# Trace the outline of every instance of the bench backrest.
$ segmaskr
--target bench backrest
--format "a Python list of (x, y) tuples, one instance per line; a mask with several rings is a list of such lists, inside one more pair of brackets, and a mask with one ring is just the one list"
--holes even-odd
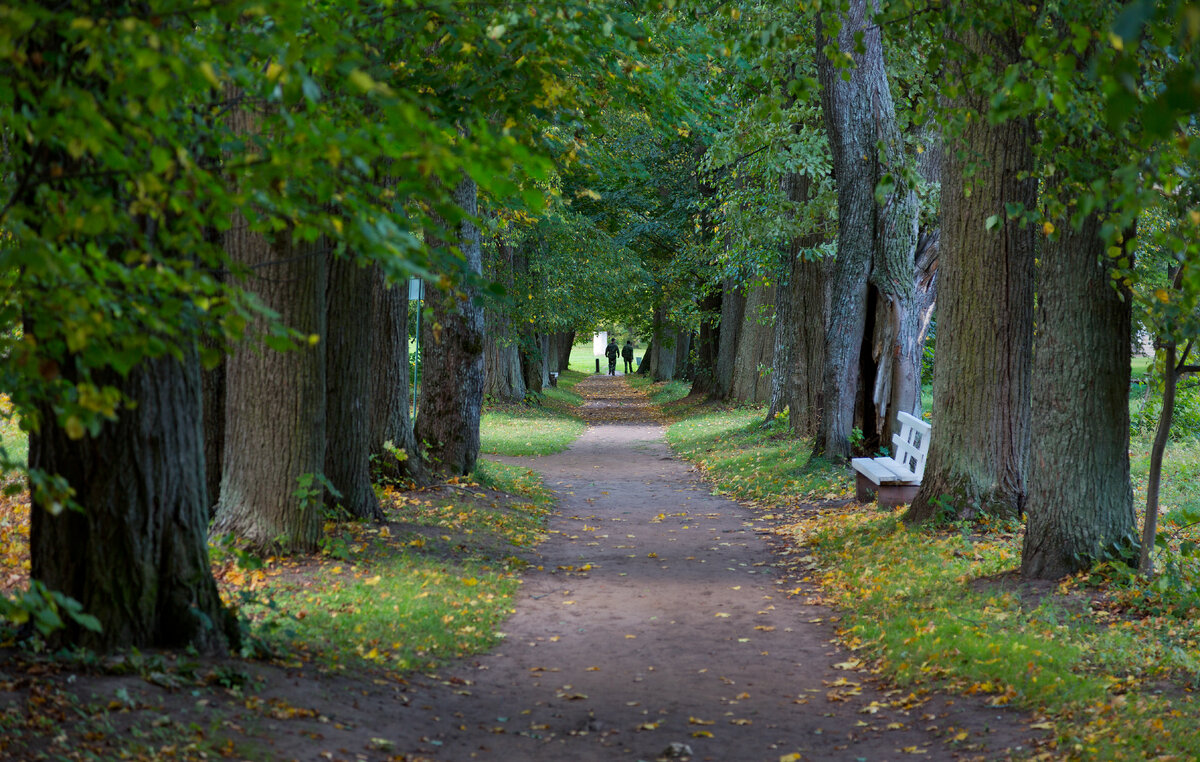
[(901, 427), (899, 433), (893, 435), (894, 452), (892, 457), (897, 467), (913, 474), (913, 480), (919, 482), (923, 477), (930, 440), (931, 425), (905, 412), (899, 412), (897, 417)]

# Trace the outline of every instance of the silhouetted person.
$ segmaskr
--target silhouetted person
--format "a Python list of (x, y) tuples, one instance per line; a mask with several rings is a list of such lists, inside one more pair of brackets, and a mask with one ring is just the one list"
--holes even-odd
[(609, 375), (615, 375), (616, 363), (620, 351), (615, 339), (611, 339), (605, 350), (605, 354), (609, 362)]
[(631, 340), (627, 340), (622, 350), (621, 354), (624, 361), (624, 373), (628, 374), (633, 372), (634, 347)]

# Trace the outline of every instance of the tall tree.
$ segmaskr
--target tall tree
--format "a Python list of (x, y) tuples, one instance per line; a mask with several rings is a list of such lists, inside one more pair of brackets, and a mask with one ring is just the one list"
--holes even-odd
[(480, 237), (474, 218), (477, 213), (477, 187), (473, 179), (465, 178), (458, 181), (453, 194), (459, 217), (450, 229), (455, 238), (437, 245), (455, 247), (462, 256), (465, 271), (463, 282), (456, 288), (438, 289), (426, 295), (433, 316), (423, 326), (422, 381), (415, 437), (427, 450), (431, 468), (444, 475), (466, 475), (474, 470), (480, 447), (479, 428), (484, 384), (483, 351), (484, 315), (477, 284), (471, 281), (482, 272)]
[(1098, 213), (1085, 216), (1079, 229), (1068, 224), (1045, 243), (1038, 271), (1037, 340), (1032, 389), (1033, 443), (1027, 504), (1028, 522), (1022, 554), (1021, 570), (1024, 577), (1057, 578), (1090, 566), (1101, 552), (1125, 542), (1127, 550), (1134, 545), (1135, 522), (1129, 464), (1129, 401), (1131, 326), (1131, 297), (1127, 288), (1114, 286), (1113, 259), (1107, 255)]
[(732, 391), (735, 364), (746, 304), (745, 292), (738, 280), (731, 276), (726, 276), (721, 283), (721, 310), (719, 326), (719, 341), (717, 347), (717, 357), (711, 398), (715, 400), (726, 400)]
[[(224, 651), (228, 642), (237, 642), (237, 627), (233, 615), (223, 607), (210, 571), (205, 537), (208, 514), (201, 428), (200, 377), (196, 351), (186, 351), (182, 360), (170, 358), (143, 361), (122, 379), (113, 374), (106, 380), (119, 387), (136, 406), (93, 436), (75, 437), (53, 424), (53, 411), (45, 410), (42, 425), (30, 436), (30, 467), (64, 478), (81, 510), (65, 510), (43, 490), (32, 489), (31, 539), (32, 578), (79, 601), (102, 625), (96, 632), (69, 620), (61, 638), (70, 643), (96, 649), (192, 646), (205, 652)], [(32, 324), (34, 335), (50, 341)]]
[(428, 481), (428, 473), (414, 435), (409, 408), (411, 377), (408, 350), (408, 291), (406, 283), (389, 283), (380, 268), (374, 268), (371, 311), (374, 339), (370, 359), (370, 453), (382, 477), (393, 479), (409, 479), (421, 486)]
[[(510, 403), (519, 403), (525, 400), (526, 388), (522, 371), (518, 346), (520, 337), (515, 329), (508, 305), (493, 300), (485, 310), (484, 357), (485, 382), (484, 393), (499, 402)], [(488, 279), (503, 286), (507, 295), (514, 293), (514, 247), (507, 237), (502, 233), (495, 237), (494, 245), (485, 247), (486, 251), (484, 272)], [(558, 358), (556, 354), (553, 363), (557, 371)], [(557, 350), (557, 345), (552, 342), (553, 348)]]
[(374, 316), (369, 311), (374, 295), (375, 269), (345, 254), (330, 254), (328, 267), (326, 331), (323, 338), (326, 366), (326, 441), (324, 474), (338, 494), (328, 492), (325, 504), (352, 517), (371, 520), (382, 520), (383, 513), (370, 480), (370, 441), (371, 371)]
[[(287, 230), (277, 235), (272, 243), (265, 235), (251, 230), (247, 221), (239, 214), (225, 239), (230, 258), (253, 274), (246, 286), (277, 316), (280, 324), (317, 339), (316, 343), (303, 342), (290, 351), (275, 351), (260, 338), (241, 347), (226, 360), (227, 386), (223, 472), (213, 529), (216, 534), (231, 533), (258, 550), (312, 552), (320, 540), (323, 485), (318, 476), (324, 473), (326, 445), (326, 351), (319, 338), (325, 334), (326, 257), (316, 244), (297, 243)], [(258, 337), (269, 335), (272, 321), (261, 315), (249, 328)]]
[(767, 400), (771, 389), (770, 370), (773, 359), (776, 285), (765, 285), (759, 284), (751, 287), (747, 296), (742, 326), (738, 334), (738, 345), (734, 367), (730, 398), (739, 401), (759, 402)]
[[(918, 389), (892, 385), (894, 348), (917, 354), (919, 317), (913, 315), (913, 266), (919, 207), (914, 191), (905, 180), (903, 142), (898, 128), (883, 57), (881, 30), (873, 18), (878, 9), (873, 1), (853, 0), (836, 21), (839, 25), (836, 41), (828, 39), (823, 29), (832, 19), (822, 17), (819, 22), (817, 68), (825, 126), (828, 134), (837, 188), (838, 222), (837, 254), (830, 273), (832, 296), (826, 344), (823, 408), (814, 450), (834, 459), (848, 459), (860, 380), (860, 360), (863, 344), (868, 344), (868, 277), (878, 293), (879, 314), (880, 384), (873, 384), (863, 415), (875, 415), (869, 406), (881, 408), (884, 420), (895, 417), (892, 391), (906, 391), (908, 398), (903, 405), (911, 410)], [(887, 198), (877, 204), (876, 189)]]

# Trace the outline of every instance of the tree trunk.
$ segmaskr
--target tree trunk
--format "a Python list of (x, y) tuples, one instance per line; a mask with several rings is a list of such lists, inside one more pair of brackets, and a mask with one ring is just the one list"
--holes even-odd
[[(512, 323), (503, 306), (489, 306), (485, 311), (484, 366), (485, 373), (484, 394), (501, 403), (516, 404), (523, 402), (527, 393), (517, 345), (518, 337), (514, 335)], [(503, 237), (497, 237), (494, 246), (495, 256), (487, 268), (487, 274), (490, 279), (503, 285), (508, 293), (512, 293), (514, 286), (514, 249)]]
[[(868, 15), (873, 8), (866, 0), (851, 0), (838, 36), (837, 46), (855, 59), (848, 80), (823, 51), (818, 53), (817, 67), (821, 88), (823, 118), (828, 132), (838, 193), (839, 228), (836, 259), (832, 269), (833, 301), (826, 344), (824, 402), (815, 451), (838, 461), (850, 457), (849, 444), (863, 371), (869, 376), (862, 385), (870, 395), (861, 402), (865, 430), (875, 429), (876, 408), (884, 420), (896, 416), (892, 399), (895, 361), (902, 361), (917, 342), (913, 330), (920, 318), (913, 315), (913, 265), (919, 207), (914, 191), (903, 182), (904, 153), (884, 64), (880, 29)], [(876, 186), (886, 173), (892, 177), (893, 187), (881, 207), (875, 201)], [(863, 346), (871, 347), (871, 336), (865, 333), (869, 322), (880, 326), (875, 352), (863, 357)], [(876, 291), (875, 301), (882, 309), (877, 315), (868, 315), (868, 275)]]
[(574, 331), (557, 333), (560, 338), (559, 347), (558, 368), (560, 372), (565, 371), (570, 369), (570, 358), (576, 334)]
[(732, 390), (735, 364), (740, 336), (743, 324), (746, 302), (746, 293), (734, 278), (727, 277), (722, 280), (721, 295), (721, 314), (719, 326), (719, 338), (713, 388), (710, 398), (714, 400), (723, 401), (730, 397)]
[(1094, 213), (1085, 218), (1079, 231), (1068, 223), (1045, 243), (1038, 275), (1037, 344), (1034, 358), (1032, 452), (1026, 508), (1028, 519), (1022, 555), (1022, 573), (1024, 577), (1054, 579), (1089, 567), (1106, 549), (1131, 550), (1136, 543), (1129, 457), (1129, 404), (1131, 328), (1131, 296), (1127, 289), (1114, 288), (1111, 268), (1100, 233), (1101, 219)]
[(653, 379), (657, 382), (667, 382), (675, 378), (679, 347), (682, 338), (678, 329), (664, 322), (660, 324), (655, 339), (655, 346), (659, 349), (656, 353)]
[[(458, 225), (456, 244), (465, 260), (464, 280), (453, 290), (435, 290), (427, 300), (433, 312), (433, 320), (426, 321), (422, 338), (424, 381), (420, 391), (419, 414), (416, 423), (417, 439), (427, 447), (432, 469), (446, 475), (467, 475), (474, 470), (480, 447), (479, 429), (483, 392), (483, 309), (478, 303), (478, 288), (465, 280), (472, 274), (479, 275), (482, 267), (479, 231), (470, 218)], [(477, 191), (475, 181), (465, 177), (454, 189), (454, 200), (469, 218), (477, 214)]]
[[(1156, 541), (1162, 466), (1176, 404), (1177, 382), (1186, 365), (1193, 344), (1190, 340), (1185, 346), (1182, 357), (1177, 361), (1177, 341), (1170, 337), (1164, 345), (1164, 386), (1161, 412), (1151, 450), (1148, 476), (1145, 519), (1142, 535), (1138, 570), (1143, 576), (1150, 577), (1154, 574), (1153, 553)], [(1175, 273), (1176, 283), (1174, 288), (1179, 289), (1181, 269)]]
[(699, 305), (701, 317), (695, 348), (696, 363), (693, 382), (690, 393), (712, 397), (716, 388), (716, 367), (720, 341), (720, 317), (722, 305), (722, 293), (720, 288), (711, 288), (701, 299)]
[(370, 453), (381, 477), (395, 480), (410, 479), (420, 486), (428, 482), (428, 474), (412, 429), (409, 392), (411, 380), (408, 352), (408, 294), (405, 282), (389, 284), (380, 268), (374, 267), (372, 278), (372, 311), (375, 340), (370, 362)]
[(137, 406), (121, 410), (118, 421), (105, 423), (97, 436), (72, 439), (56, 424), (53, 410), (43, 410), (43, 426), (29, 437), (29, 467), (64, 477), (83, 511), (61, 510), (54, 516), (41, 491), (32, 488), (31, 535), (32, 578), (81, 602), (85, 611), (98, 619), (103, 630), (94, 633), (69, 620), (53, 641), (103, 651), (125, 648), (192, 646), (203, 652), (224, 652), (228, 642), (237, 643), (237, 626), (233, 615), (223, 607), (210, 568), (206, 542), (208, 514), (201, 422), (200, 373), (196, 353), (188, 351), (183, 362), (170, 358), (144, 361), (123, 378), (112, 372), (95, 382), (119, 387)]
[(549, 376), (551, 351), (550, 342), (550, 334), (544, 333), (539, 334), (540, 358), (540, 384), (542, 389), (547, 388), (550, 384)]
[(655, 345), (652, 337), (648, 343), (644, 351), (641, 364), (637, 367), (637, 373), (643, 375), (652, 376), (651, 372), (653, 355), (655, 351)]
[(326, 494), (326, 505), (351, 517), (379, 521), (383, 519), (382, 510), (370, 480), (370, 425), (372, 342), (373, 316), (363, 310), (372, 304), (375, 277), (373, 268), (362, 266), (350, 256), (330, 255), (327, 294), (327, 323), (324, 345), (326, 353), (326, 389), (327, 441), (324, 474), (340, 497)]
[[(789, 411), (789, 427), (796, 436), (807, 437), (816, 435), (822, 402), (827, 306), (826, 263), (812, 256), (809, 251), (821, 243), (821, 236), (815, 233), (790, 240), (783, 254), (780, 277), (776, 292), (776, 310), (770, 398), (767, 421), (785, 410)], [(809, 200), (810, 178), (799, 173), (789, 173), (783, 180), (785, 194), (792, 202), (803, 203)]]
[(693, 370), (691, 358), (692, 338), (692, 332), (677, 330), (676, 335), (675, 370), (674, 378), (680, 380), (692, 380)]
[[(325, 347), (319, 344), (282, 352), (271, 350), (256, 339), (241, 346), (227, 360), (226, 430), (221, 489), (213, 529), (214, 534), (232, 533), (261, 552), (312, 552), (321, 537), (323, 490), (315, 477), (323, 472), (326, 446)], [(283, 233), (274, 247), (261, 235), (250, 231), (240, 214), (226, 237), (226, 250), (234, 261), (251, 269), (253, 275), (246, 287), (279, 316), (280, 323), (307, 335), (325, 336), (326, 257), (311, 244), (292, 247), (289, 234)], [(250, 336), (262, 336), (268, 331), (268, 321), (259, 318), (250, 327)], [(305, 495), (294, 494), (302, 487)]]
[(771, 390), (771, 378), (761, 368), (771, 368), (774, 351), (774, 306), (776, 286), (759, 286), (750, 289), (746, 301), (742, 326), (740, 331), (730, 397), (735, 400), (747, 402), (761, 402), (767, 399)]
[(206, 474), (206, 498), (209, 502), (207, 515), (210, 519), (215, 517), (217, 503), (219, 499), (223, 465), (223, 453), (225, 434), (226, 381), (227, 367), (223, 358), (216, 367), (201, 371), (202, 403), (202, 425)]
[[(1033, 166), (1031, 119), (1013, 119), (994, 126), (986, 117), (988, 103), (983, 97), (972, 95), (963, 97), (955, 106), (973, 112), (962, 133), (960, 150), (948, 150), (942, 192), (939, 280), (938, 341), (933, 383), (933, 431), (923, 483), (905, 518), (910, 521), (924, 521), (941, 515), (940, 503), (951, 517), (969, 518), (982, 513), (1016, 517), (1023, 509), (1025, 493), (1025, 463), (1029, 447), (1034, 245), (1034, 227), (1007, 218), (1005, 206), (1011, 203), (1034, 209), (1038, 182), (1028, 176)], [(995, 44), (997, 77), (1001, 77), (1007, 60), (1017, 57), (1016, 43)], [(966, 43), (969, 50), (983, 50), (983, 43), (968, 31)]]

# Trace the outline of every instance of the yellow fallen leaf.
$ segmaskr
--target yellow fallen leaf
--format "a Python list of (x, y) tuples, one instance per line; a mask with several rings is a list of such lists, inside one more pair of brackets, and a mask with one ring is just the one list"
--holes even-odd
[(716, 721), (710, 721), (704, 720), (690, 715), (689, 720), (689, 724), (700, 725), (714, 725)]
[(699, 730), (691, 733), (692, 737), (698, 737), (711, 738), (713, 737), (713, 733), (709, 731), (705, 730)]

